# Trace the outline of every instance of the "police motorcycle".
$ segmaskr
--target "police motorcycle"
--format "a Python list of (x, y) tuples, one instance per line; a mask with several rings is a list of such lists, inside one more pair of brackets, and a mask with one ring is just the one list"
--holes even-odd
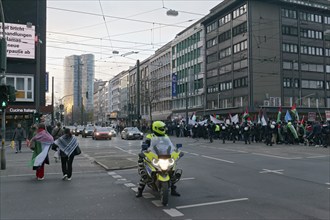
[(144, 143), (142, 145), (142, 151), (139, 155), (143, 158), (144, 168), (146, 169), (139, 169), (139, 173), (142, 178), (145, 182), (148, 187), (155, 191), (160, 193), (160, 198), (161, 202), (165, 207), (168, 203), (169, 195), (169, 191), (172, 183), (173, 184), (179, 181), (182, 175), (182, 169), (176, 169), (176, 165), (178, 160), (185, 154), (179, 150), (183, 144), (177, 144), (175, 150), (170, 154), (158, 155), (148, 149), (148, 145)]

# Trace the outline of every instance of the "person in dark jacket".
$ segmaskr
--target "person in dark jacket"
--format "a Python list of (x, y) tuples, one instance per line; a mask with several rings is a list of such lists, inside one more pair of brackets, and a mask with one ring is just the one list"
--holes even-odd
[(13, 135), (12, 140), (16, 142), (16, 149), (15, 153), (21, 152), (22, 145), (22, 141), (27, 140), (26, 133), (24, 129), (22, 127), (20, 123), (18, 123)]

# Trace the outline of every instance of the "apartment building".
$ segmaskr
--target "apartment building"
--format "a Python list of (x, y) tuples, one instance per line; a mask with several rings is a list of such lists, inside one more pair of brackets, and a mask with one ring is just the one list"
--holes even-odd
[(329, 89), (330, 75), (330, 57), (329, 52), (330, 44), (323, 34), (330, 29), (329, 17), (330, 11), (330, 2), (323, 0), (300, 1), (294, 0), (263, 1), (258, 0), (226, 0), (212, 9), (202, 22), (205, 28), (206, 60), (206, 109), (208, 113), (242, 113), (246, 107), (252, 112), (257, 112), (262, 107), (274, 112), (278, 110), (278, 106), (291, 107), (295, 102), (302, 113), (330, 107), (330, 93)]

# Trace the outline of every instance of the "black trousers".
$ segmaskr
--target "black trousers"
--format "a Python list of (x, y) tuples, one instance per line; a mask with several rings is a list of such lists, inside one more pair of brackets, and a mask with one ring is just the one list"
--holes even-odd
[(70, 155), (70, 157), (66, 156), (65, 157), (61, 157), (61, 162), (63, 175), (65, 175), (66, 174), (68, 178), (71, 178), (72, 174), (72, 166), (74, 158), (74, 155)]

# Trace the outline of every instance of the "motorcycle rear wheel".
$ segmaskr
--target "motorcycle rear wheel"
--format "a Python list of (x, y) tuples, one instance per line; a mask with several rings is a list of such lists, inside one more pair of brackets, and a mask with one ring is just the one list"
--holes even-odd
[(161, 202), (165, 207), (168, 203), (169, 193), (169, 182), (161, 182), (160, 185), (160, 198)]

